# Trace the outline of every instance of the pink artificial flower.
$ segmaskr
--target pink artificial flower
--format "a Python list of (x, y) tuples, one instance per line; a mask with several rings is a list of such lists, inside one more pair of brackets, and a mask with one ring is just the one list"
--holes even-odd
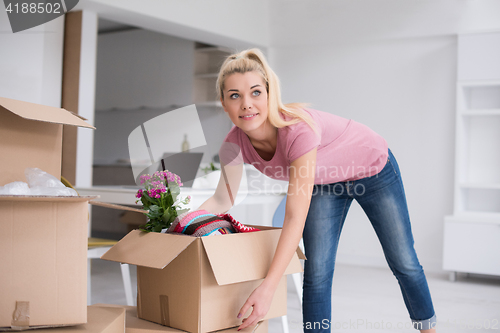
[(139, 189), (136, 195), (137, 196), (135, 197), (140, 199), (142, 197), (143, 191), (141, 188), (140, 191)]

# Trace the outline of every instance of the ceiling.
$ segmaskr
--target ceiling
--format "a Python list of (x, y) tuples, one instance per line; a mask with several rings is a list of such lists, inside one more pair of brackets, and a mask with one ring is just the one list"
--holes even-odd
[(135, 29), (139, 29), (140, 28), (113, 21), (101, 18), (99, 18), (98, 21), (98, 33), (100, 34), (113, 32), (129, 30)]

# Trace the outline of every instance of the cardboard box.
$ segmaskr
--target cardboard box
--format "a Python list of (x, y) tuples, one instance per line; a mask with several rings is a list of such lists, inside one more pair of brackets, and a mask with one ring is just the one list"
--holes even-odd
[[(133, 306), (123, 306), (124, 309), (126, 309), (126, 333), (166, 333), (164, 332), (173, 333), (181, 333), (186, 332), (180, 330), (165, 326), (160, 325), (149, 321), (143, 320), (138, 318), (137, 313), (137, 308)], [(241, 330), (240, 333), (268, 333), (268, 319), (260, 322), (256, 330), (254, 331), (254, 327)], [(216, 331), (222, 333), (237, 332), (237, 326), (232, 328), (220, 331)], [(118, 305), (96, 304), (96, 306), (123, 307)]]
[[(280, 228), (256, 226), (262, 231), (203, 237), (195, 237), (179, 234), (148, 233), (135, 230), (128, 234), (100, 258), (107, 260), (137, 265), (138, 295), (138, 318), (194, 333), (202, 333), (225, 329), (240, 325), (241, 320), (236, 317), (239, 310), (250, 294), (262, 281), (266, 275), (271, 263), (281, 231)], [(298, 258), (304, 258), (299, 248), (287, 268), (273, 299), (270, 309), (265, 319), (286, 315), (286, 274), (301, 272), (302, 268)]]
[[(0, 327), (23, 329), (33, 327), (83, 324), (87, 321), (87, 307), (86, 300), (88, 213), (88, 201), (95, 196), (82, 197), (0, 196)], [(66, 110), (4, 98), (0, 98), (0, 186), (15, 181), (26, 181), (24, 171), (26, 167), (37, 167), (60, 179), (61, 173), (62, 130), (63, 124), (92, 128), (79, 117)]]
[(68, 327), (47, 328), (34, 332), (51, 333), (79, 333), (77, 332), (86, 333), (124, 333), (125, 331), (126, 309), (119, 307), (113, 307), (92, 305), (87, 307), (87, 320), (86, 324)]

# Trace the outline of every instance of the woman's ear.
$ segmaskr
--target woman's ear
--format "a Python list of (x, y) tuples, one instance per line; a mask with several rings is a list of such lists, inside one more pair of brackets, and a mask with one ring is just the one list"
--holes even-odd
[(221, 96), (220, 100), (223, 108), (225, 112), (227, 112), (225, 108), (224, 101), (222, 97)]

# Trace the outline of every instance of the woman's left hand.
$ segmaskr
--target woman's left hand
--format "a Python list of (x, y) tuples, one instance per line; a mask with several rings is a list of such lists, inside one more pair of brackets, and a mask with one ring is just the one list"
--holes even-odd
[(256, 326), (259, 321), (262, 320), (269, 310), (271, 305), (275, 290), (271, 287), (268, 287), (264, 280), (262, 284), (254, 290), (240, 310), (238, 316), (238, 318), (245, 314), (250, 307), (254, 307), (249, 317), (243, 319), (243, 323), (239, 326), (238, 331), (245, 328), (250, 327)]

